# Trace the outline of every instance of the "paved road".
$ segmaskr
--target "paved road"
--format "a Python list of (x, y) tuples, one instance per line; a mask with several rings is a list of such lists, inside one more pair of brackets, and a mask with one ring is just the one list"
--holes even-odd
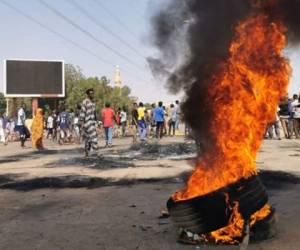
[[(160, 143), (164, 147), (158, 149), (162, 154), (153, 154), (157, 148), (149, 148), (145, 151), (134, 150), (130, 150), (131, 142), (131, 138), (114, 140), (116, 145), (113, 149), (106, 149), (102, 148), (99, 152), (98, 156), (94, 156), (89, 159), (83, 159), (82, 147), (75, 145), (71, 145), (59, 146), (52, 143), (46, 143), (48, 150), (43, 152), (38, 152), (31, 149), (20, 149), (16, 142), (5, 147), (1, 147), (0, 154), (0, 186), (4, 183), (6, 179), (12, 182), (34, 180), (40, 178), (50, 178), (79, 177), (94, 178), (117, 181), (124, 180), (159, 179), (174, 178), (188, 171), (191, 171), (193, 167), (191, 160), (195, 155), (194, 151), (187, 148), (190, 144), (184, 141), (183, 137), (177, 137), (173, 138), (166, 138)], [(300, 167), (299, 163), (300, 155), (300, 140), (265, 140), (257, 159), (257, 165), (259, 169), (266, 170), (274, 170), (291, 172), (297, 175), (300, 171)], [(173, 144), (177, 145), (173, 151), (167, 150)]]
[[(148, 158), (143, 155), (136, 154), (134, 159), (118, 158), (111, 162), (103, 160), (98, 167), (94, 162), (97, 157), (85, 162), (77, 160), (81, 153), (78, 147), (74, 146), (59, 147), (55, 145), (48, 144), (50, 153), (36, 153), (29, 149), (21, 151), (13, 144), (0, 151), (0, 168), (2, 177), (6, 176), (8, 180), (2, 179), (1, 183), (29, 180), (47, 176), (57, 177), (73, 175), (74, 176), (89, 174), (106, 176), (102, 173), (109, 171), (117, 179), (129, 179), (144, 180), (139, 182), (120, 182), (118, 186), (106, 186), (92, 186), (88, 189), (84, 188), (71, 189), (67, 188), (40, 188), (44, 186), (34, 187), (33, 183), (27, 191), (15, 191), (15, 186), (0, 190), (0, 250), (55, 250), (62, 249), (69, 250), (73, 249), (77, 250), (129, 250), (134, 249), (151, 250), (164, 249), (168, 250), (211, 249), (221, 250), (226, 249), (240, 249), (235, 246), (187, 246), (176, 243), (176, 234), (171, 222), (167, 220), (162, 222), (158, 218), (160, 208), (165, 206), (165, 202), (172, 193), (183, 185), (182, 178), (176, 178), (189, 169), (190, 157), (194, 155), (187, 152), (180, 157), (159, 158), (154, 152), (156, 159)], [(270, 196), (271, 204), (276, 207), (278, 219), (277, 225), (278, 233), (275, 238), (255, 245), (250, 245), (248, 249), (253, 250), (261, 249), (270, 250), (298, 250), (300, 243), (300, 208), (299, 204), (300, 192), (299, 178), (276, 172), (266, 172), (265, 180)], [(262, 169), (287, 171), (295, 175), (299, 172), (300, 143), (296, 140), (290, 141), (265, 141), (257, 161), (258, 165)], [(129, 140), (120, 140), (114, 151), (100, 151), (112, 155), (110, 159), (128, 148)], [(175, 143), (184, 143), (181, 138), (164, 140), (162, 144), (169, 148)], [(133, 162), (134, 166), (117, 165), (121, 162)], [(129, 177), (125, 174), (128, 167), (131, 171)], [(143, 179), (151, 174), (147, 182)], [(105, 165), (104, 169), (100, 167), (101, 163)], [(157, 162), (161, 162), (158, 168)], [(63, 165), (69, 163), (68, 167)]]

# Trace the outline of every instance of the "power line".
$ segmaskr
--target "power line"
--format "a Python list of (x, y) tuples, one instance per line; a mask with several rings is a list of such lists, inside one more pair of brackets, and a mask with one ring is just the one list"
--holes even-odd
[(37, 0), (55, 14), (80, 31), (95, 41), (100, 45), (104, 47), (123, 59), (140, 70), (143, 71), (143, 68), (141, 67), (130, 59), (102, 41), (98, 39), (98, 38), (88, 31), (83, 28), (79, 25), (77, 24), (69, 18), (64, 15), (64, 14), (52, 6), (47, 3), (43, 0)]
[(99, 27), (108, 33), (123, 44), (127, 47), (137, 55), (144, 59), (146, 58), (142, 55), (142, 54), (138, 52), (138, 50), (131, 45), (126, 41), (118, 35), (113, 32), (104, 24), (91, 15), (85, 8), (81, 6), (74, 0), (67, 0), (68, 2), (81, 12), (89, 19)]
[[(26, 18), (32, 22), (38, 25), (53, 34), (57, 36), (81, 50), (93, 56), (100, 61), (105, 64), (115, 67), (114, 63), (105, 59), (104, 59), (92, 51), (87, 48), (84, 47), (70, 39), (46, 25), (42, 23), (35, 18), (31, 16), (4, 0), (0, 0), (0, 3), (11, 9), (12, 9), (22, 16)], [(145, 80), (138, 76), (131, 76), (135, 78), (143, 81), (146, 82)], [(123, 70), (126, 72), (130, 74), (131, 75), (132, 73), (127, 70)]]
[(99, 60), (106, 64), (108, 64), (115, 67), (115, 64), (107, 60), (100, 57), (92, 51), (86, 48), (81, 46), (77, 43), (58, 32), (53, 29), (50, 27), (42, 23), (33, 17), (27, 14), (21, 10), (9, 3), (4, 0), (0, 0), (0, 3), (12, 9), (24, 17), (37, 24), (48, 31), (66, 41), (70, 43), (74, 46), (92, 55), (98, 59)]
[(123, 27), (123, 29), (127, 31), (131, 36), (138, 40), (139, 40), (138, 36), (133, 32), (131, 30), (127, 25), (125, 25), (123, 21), (108, 8), (101, 2), (98, 0), (94, 0), (94, 2), (110, 15), (119, 25)]

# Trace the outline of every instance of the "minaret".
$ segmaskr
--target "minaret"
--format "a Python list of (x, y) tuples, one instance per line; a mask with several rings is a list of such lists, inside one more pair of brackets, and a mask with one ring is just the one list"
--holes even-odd
[(122, 81), (120, 69), (118, 65), (116, 66), (115, 79), (115, 87), (123, 88), (122, 87)]

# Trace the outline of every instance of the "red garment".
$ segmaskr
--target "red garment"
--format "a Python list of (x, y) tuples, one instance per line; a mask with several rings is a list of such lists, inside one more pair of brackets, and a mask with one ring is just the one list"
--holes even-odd
[(117, 112), (116, 121), (117, 125), (120, 125), (121, 123), (121, 121), (120, 112)]
[(103, 127), (105, 128), (114, 127), (114, 120), (115, 114), (113, 109), (111, 108), (104, 108), (102, 111), (102, 117)]

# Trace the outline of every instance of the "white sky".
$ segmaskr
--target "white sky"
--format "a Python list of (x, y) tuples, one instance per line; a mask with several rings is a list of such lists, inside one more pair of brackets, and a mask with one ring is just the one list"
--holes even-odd
[[(47, 2), (63, 12), (67, 16), (112, 47), (119, 51), (133, 61), (139, 64), (142, 69), (138, 70), (108, 50), (100, 46), (88, 37), (56, 16), (36, 0), (28, 0), (24, 1), (14, 0), (8, 0), (8, 2), (81, 45), (88, 48), (102, 57), (113, 62), (120, 67), (124, 83), (130, 87), (134, 96), (140, 97), (141, 100), (147, 102), (155, 102), (161, 100), (167, 102), (171, 102), (178, 98), (169, 94), (163, 86), (163, 84), (154, 79), (144, 59), (138, 56), (117, 40), (102, 30), (83, 15), (66, 1), (58, 0), (52, 0)], [(80, 66), (86, 76), (96, 76), (100, 77), (104, 75), (113, 81), (115, 69), (113, 66), (102, 63), (94, 57), (84, 52), (51, 33), (12, 10), (4, 6), (0, 3), (0, 31), (1, 35), (0, 63), (5, 59), (13, 58), (46, 59), (61, 59), (68, 63)], [(109, 9), (124, 22), (125, 25), (134, 33), (136, 37), (132, 36), (116, 23), (113, 18), (102, 9), (95, 5), (94, 0), (84, 0), (85, 8), (95, 17), (124, 39), (146, 57), (155, 55), (156, 50), (150, 46), (149, 29), (149, 19), (152, 9), (167, 0), (109, 0), (99, 0)], [(293, 75), (291, 79), (289, 90), (290, 94), (299, 92), (300, 88), (300, 49), (292, 49), (288, 53), (293, 69)], [(3, 91), (3, 79), (0, 77), (0, 91)], [(0, 66), (0, 76), (3, 75), (3, 68)], [(83, 4), (83, 1), (76, 1)]]

